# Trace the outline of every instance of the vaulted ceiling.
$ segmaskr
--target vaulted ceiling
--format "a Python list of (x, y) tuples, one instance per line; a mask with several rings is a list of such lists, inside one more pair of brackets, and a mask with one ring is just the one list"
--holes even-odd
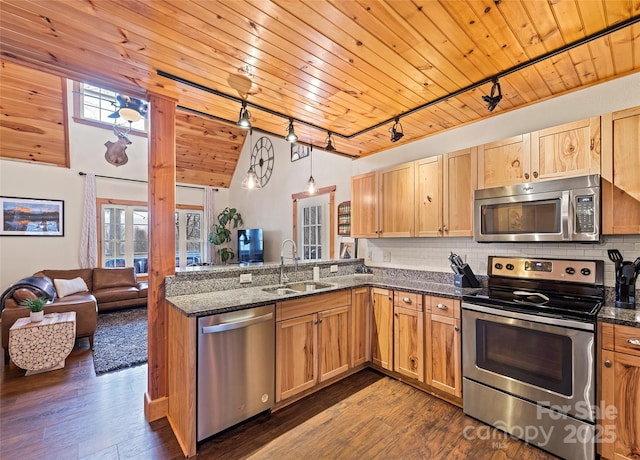
[[(640, 3), (636, 0), (330, 0), (218, 0), (88, 0), (66, 1), (38, 0), (3, 0), (0, 4), (0, 50), (3, 59), (81, 81), (87, 81), (140, 97), (149, 91), (175, 97), (180, 109), (177, 124), (190, 133), (217, 131), (218, 145), (227, 152), (204, 169), (220, 176), (213, 183), (228, 186), (244, 138), (235, 127), (242, 100), (247, 102), (254, 128), (284, 136), (290, 116), (296, 120), (295, 129), (300, 141), (323, 147), (328, 131), (332, 131), (338, 152), (356, 158), (420, 138), (640, 70)], [(197, 170), (204, 155), (215, 156), (216, 142), (207, 142), (208, 149), (195, 145), (183, 150), (185, 163)], [(498, 75), (504, 97), (492, 113), (481, 97), (491, 92), (491, 78)], [(399, 115), (405, 137), (391, 145), (389, 129)], [(597, 38), (579, 45), (587, 36)]]

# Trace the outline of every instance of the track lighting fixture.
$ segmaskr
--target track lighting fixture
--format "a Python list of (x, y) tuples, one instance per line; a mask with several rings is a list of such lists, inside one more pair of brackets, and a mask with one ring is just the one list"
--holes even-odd
[(402, 125), (400, 124), (400, 120), (397, 116), (394, 120), (394, 125), (390, 128), (389, 132), (391, 133), (391, 137), (390, 138), (391, 142), (396, 142), (401, 139), (404, 135)]
[(238, 125), (239, 126), (243, 128), (251, 128), (250, 115), (250, 113), (246, 107), (246, 103), (247, 102), (243, 101), (239, 116)]
[(489, 96), (485, 95), (481, 97), (486, 104), (487, 102), (487, 107), (490, 113), (497, 107), (502, 98), (501, 88), (497, 77), (492, 80), (493, 82), (492, 88)]
[(328, 135), (326, 139), (326, 145), (324, 149), (325, 151), (330, 152), (336, 151), (336, 149), (334, 145), (333, 144), (332, 134), (329, 130), (328, 133)]
[(317, 190), (316, 186), (315, 181), (312, 174), (312, 157), (313, 145), (311, 145), (310, 150), (310, 176), (308, 182), (307, 180), (306, 189), (306, 193), (309, 195), (313, 195), (315, 194)]
[(294, 131), (293, 120), (291, 117), (289, 120), (288, 133), (284, 139), (288, 142), (293, 143), (298, 141), (298, 138)]
[(116, 119), (121, 118), (131, 123), (139, 120), (142, 118), (146, 118), (148, 110), (148, 103), (142, 100), (128, 96), (118, 94), (116, 97), (117, 106), (115, 102), (113, 105), (117, 107), (116, 111), (109, 115), (107, 117)]

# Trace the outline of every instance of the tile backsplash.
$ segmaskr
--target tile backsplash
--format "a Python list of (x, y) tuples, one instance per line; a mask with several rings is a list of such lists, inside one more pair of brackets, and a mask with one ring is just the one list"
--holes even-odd
[(626, 260), (634, 261), (640, 254), (640, 235), (626, 235), (624, 236), (604, 236), (603, 243), (475, 243), (472, 238), (390, 238), (359, 240), (358, 257), (365, 258), (365, 263), (370, 266), (446, 272), (451, 273), (448, 256), (451, 251), (461, 256), (477, 275), (487, 275), (487, 257), (491, 255), (506, 256), (523, 256), (556, 258), (605, 260), (605, 286), (615, 286), (614, 264), (608, 259), (607, 249), (618, 249)]

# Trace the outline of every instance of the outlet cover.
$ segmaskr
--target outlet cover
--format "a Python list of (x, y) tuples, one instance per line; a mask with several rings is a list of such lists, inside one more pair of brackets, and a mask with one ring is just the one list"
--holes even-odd
[(331, 265), (330, 267), (330, 271), (331, 273), (335, 273), (338, 272), (338, 265)]
[(384, 251), (383, 254), (383, 261), (386, 262), (391, 262), (391, 252), (389, 251)]
[(240, 283), (251, 283), (252, 281), (252, 274), (250, 273), (246, 273), (248, 274), (240, 274)]

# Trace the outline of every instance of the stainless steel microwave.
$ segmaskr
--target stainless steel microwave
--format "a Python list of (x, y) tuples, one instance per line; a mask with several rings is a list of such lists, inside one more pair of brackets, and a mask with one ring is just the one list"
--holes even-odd
[(474, 239), (479, 242), (595, 242), (600, 241), (601, 211), (600, 175), (588, 175), (577, 177), (528, 183), (480, 190), (476, 190), (474, 196)]

